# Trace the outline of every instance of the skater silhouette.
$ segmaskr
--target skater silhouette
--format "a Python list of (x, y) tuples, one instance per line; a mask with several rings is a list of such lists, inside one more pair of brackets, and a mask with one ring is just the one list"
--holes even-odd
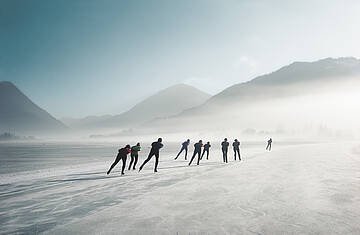
[(175, 160), (177, 159), (184, 149), (185, 151), (185, 160), (187, 160), (188, 148), (188, 147), (190, 143), (190, 139), (186, 139), (188, 140), (182, 143), (182, 147), (180, 151), (175, 158)]
[(202, 159), (206, 151), (207, 155), (206, 159), (208, 160), (209, 155), (209, 151), (210, 147), (211, 147), (210, 142), (208, 142), (204, 145), (204, 149), (202, 154), (200, 160)]
[(159, 159), (159, 151), (163, 146), (162, 142), (162, 138), (158, 138), (158, 141), (152, 143), (151, 145), (152, 147), (149, 154), (147, 158), (140, 167), (139, 169), (139, 173), (140, 172), (146, 163), (154, 156), (155, 156), (155, 165), (154, 172), (157, 172), (157, 168)]
[(194, 144), (194, 152), (192, 157), (188, 165), (190, 166), (196, 155), (197, 154), (198, 154), (198, 158), (197, 163), (198, 166), (200, 161), (201, 155), (201, 148), (203, 147), (202, 140), (199, 140), (199, 142)]
[(240, 147), (240, 142), (236, 139), (235, 139), (232, 145), (233, 145), (234, 155), (234, 159), (236, 162), (236, 155), (238, 154), (239, 161), (241, 161), (240, 152), (239, 145)]
[(141, 149), (140, 143), (135, 144), (137, 145), (131, 147), (131, 160), (129, 165), (128, 170), (130, 170), (133, 163), (134, 163), (133, 168), (133, 170), (137, 169), (135, 168), (138, 161), (138, 153)]
[(271, 151), (272, 143), (272, 138), (271, 138), (267, 141), (267, 145), (266, 150), (267, 150)]
[(222, 143), (221, 142), (223, 157), (223, 161), (226, 163), (228, 163), (227, 155), (229, 144), (227, 141), (227, 139), (226, 137)]
[(114, 162), (111, 166), (107, 173), (108, 174), (110, 174), (111, 171), (116, 165), (121, 159), (123, 164), (122, 166), (122, 170), (121, 174), (124, 175), (124, 171), (126, 164), (127, 154), (131, 152), (130, 147), (130, 145), (126, 145), (125, 147), (118, 150), (118, 154)]

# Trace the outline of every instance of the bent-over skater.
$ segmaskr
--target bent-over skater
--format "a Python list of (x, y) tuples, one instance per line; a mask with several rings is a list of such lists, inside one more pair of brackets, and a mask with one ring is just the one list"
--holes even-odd
[(162, 138), (158, 138), (158, 141), (152, 143), (151, 145), (152, 147), (149, 154), (147, 158), (140, 167), (139, 169), (139, 173), (140, 172), (146, 163), (154, 156), (155, 156), (155, 165), (154, 172), (157, 172), (157, 168), (159, 159), (159, 151), (163, 146), (162, 142)]
[(131, 168), (132, 164), (134, 164), (133, 166), (133, 170), (137, 169), (135, 168), (138, 161), (138, 152), (142, 150), (141, 149), (140, 143), (135, 144), (137, 145), (131, 147), (131, 159), (128, 169), (129, 171)]
[(271, 151), (272, 143), (272, 138), (271, 138), (267, 141), (267, 145), (266, 150), (267, 150)]
[(181, 149), (175, 158), (175, 160), (177, 159), (184, 149), (185, 151), (185, 160), (187, 160), (188, 148), (188, 147), (190, 143), (190, 139), (186, 139), (188, 140), (184, 142), (183, 141)]
[(126, 164), (127, 154), (131, 152), (130, 147), (130, 145), (126, 145), (125, 147), (118, 150), (118, 154), (114, 162), (111, 166), (107, 173), (108, 174), (110, 174), (111, 171), (116, 165), (121, 159), (123, 164), (122, 166), (122, 170), (121, 174), (124, 175), (124, 172)]
[(207, 142), (204, 146), (203, 152), (201, 156), (200, 161), (202, 159), (206, 151), (207, 154), (206, 159), (208, 160), (209, 155), (209, 151), (210, 147), (211, 147), (210, 142)]
[(201, 148), (203, 147), (202, 140), (199, 140), (199, 142), (194, 144), (194, 152), (192, 157), (189, 163), (189, 167), (190, 166), (192, 162), (196, 155), (197, 154), (198, 154), (198, 158), (197, 163), (198, 166), (200, 161), (201, 155)]

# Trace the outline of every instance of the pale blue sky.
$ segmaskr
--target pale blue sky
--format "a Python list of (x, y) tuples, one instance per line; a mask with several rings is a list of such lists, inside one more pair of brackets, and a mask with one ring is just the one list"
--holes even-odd
[(12, 81), (36, 103), (57, 117), (78, 117), (103, 114), (118, 114), (127, 109), (143, 98), (159, 90), (178, 83), (186, 83), (213, 94), (233, 84), (248, 80), (258, 75), (270, 72), (294, 61), (309, 61), (329, 57), (351, 56), (360, 57), (360, 1), (352, 0), (269, 1), (253, 0), (183, 0), (179, 1), (165, 0), (95, 0), (0, 0), (0, 80)]

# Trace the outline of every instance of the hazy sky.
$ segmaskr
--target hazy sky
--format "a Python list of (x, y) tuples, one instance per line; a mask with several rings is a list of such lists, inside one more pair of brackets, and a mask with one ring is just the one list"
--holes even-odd
[(329, 57), (353, 56), (360, 57), (360, 1), (356, 0), (263, 1), (259, 0), (129, 0), (0, 0), (0, 80), (12, 81), (36, 103), (57, 117), (69, 116), (76, 117), (98, 114), (118, 114), (130, 107), (143, 98), (159, 90), (178, 83), (186, 83), (213, 94), (233, 84), (248, 80), (258, 75), (270, 72), (294, 61), (309, 61)]

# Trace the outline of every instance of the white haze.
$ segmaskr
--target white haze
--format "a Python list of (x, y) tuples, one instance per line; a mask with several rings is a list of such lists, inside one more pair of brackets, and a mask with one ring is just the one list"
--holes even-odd
[(195, 115), (181, 115), (170, 118), (161, 119), (153, 122), (154, 128), (146, 127), (155, 132), (162, 131), (166, 133), (171, 132), (183, 132), (186, 130), (191, 133), (196, 132), (208, 136), (212, 139), (222, 137), (228, 133), (234, 136), (246, 136), (256, 140), (256, 134), (264, 137), (270, 134), (284, 137), (295, 138), (335, 138), (346, 139), (359, 137), (360, 133), (360, 110), (357, 103), (360, 98), (359, 88), (360, 84), (357, 78), (326, 83), (314, 82), (310, 84), (303, 85), (298, 83), (292, 86), (286, 86), (287, 94), (278, 94), (266, 95), (267, 99), (240, 101), (231, 100), (221, 101), (213, 105), (206, 105)]

